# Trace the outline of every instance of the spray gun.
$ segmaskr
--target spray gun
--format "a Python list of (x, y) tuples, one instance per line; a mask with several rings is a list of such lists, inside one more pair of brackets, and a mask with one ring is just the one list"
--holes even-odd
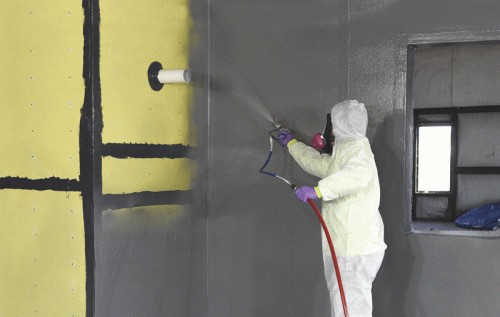
[(285, 127), (284, 123), (280, 122), (280, 120), (276, 119), (275, 118), (271, 125), (273, 128), (269, 133), (270, 137), (271, 137), (278, 142), (279, 142), (279, 140), (275, 135), (274, 137), (273, 133), (278, 133), (284, 131), (292, 132), (291, 131), (291, 130)]
[(294, 184), (282, 177), (273, 173), (268, 172), (263, 170), (265, 169), (271, 158), (273, 149), (273, 139), (277, 141), (277, 142), (281, 142), (280, 141), (277, 136), (273, 135), (280, 132), (285, 131), (292, 132), (287, 128), (285, 127), (281, 124), (277, 122), (279, 122), (276, 118), (275, 120), (272, 124), (273, 129), (269, 132), (270, 140), (270, 152), (267, 160), (260, 170), (260, 174), (261, 173), (275, 177), (281, 180), (287, 184), (295, 191), (298, 187)]

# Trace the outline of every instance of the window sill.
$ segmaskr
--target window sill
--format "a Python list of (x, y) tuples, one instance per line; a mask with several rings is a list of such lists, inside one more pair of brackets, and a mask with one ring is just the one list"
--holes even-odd
[(453, 223), (449, 222), (440, 222), (418, 221), (413, 221), (411, 224), (411, 233), (423, 234), (444, 235), (468, 236), (485, 237), (500, 237), (500, 228), (492, 231), (486, 230), (480, 230), (460, 228)]

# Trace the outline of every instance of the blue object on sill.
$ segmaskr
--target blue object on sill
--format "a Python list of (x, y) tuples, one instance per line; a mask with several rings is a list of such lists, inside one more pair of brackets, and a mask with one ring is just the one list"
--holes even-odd
[(500, 203), (492, 203), (472, 209), (459, 217), (455, 220), (455, 224), (460, 227), (476, 229), (489, 230), (493, 230), (498, 229), (500, 217)]

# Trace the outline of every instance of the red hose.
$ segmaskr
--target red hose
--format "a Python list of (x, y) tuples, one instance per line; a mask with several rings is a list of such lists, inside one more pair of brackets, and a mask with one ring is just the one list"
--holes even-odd
[(318, 218), (320, 221), (325, 233), (326, 237), (328, 241), (331, 252), (334, 265), (336, 271), (336, 275), (339, 287), (342, 303), (345, 317), (349, 317), (348, 313), (346, 300), (340, 274), (338, 264), (333, 245), (329, 232), (325, 223), (319, 211), (313, 201), (309, 198), (307, 200), (308, 202), (312, 207), (316, 213)]

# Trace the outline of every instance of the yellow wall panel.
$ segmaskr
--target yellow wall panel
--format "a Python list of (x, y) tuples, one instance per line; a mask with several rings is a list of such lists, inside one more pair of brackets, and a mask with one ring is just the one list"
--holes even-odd
[(193, 178), (195, 177), (196, 161), (187, 158), (167, 159), (119, 159), (108, 157), (104, 157), (102, 163), (102, 176), (103, 194), (120, 194), (147, 191), (157, 192), (159, 191), (182, 190), (190, 190)]
[(59, 0), (47, 1), (24, 0), (22, 1), (0, 1), (0, 36), (2, 45), (0, 45), (0, 134), (2, 138), (0, 145), (0, 177), (12, 176), (39, 178), (55, 177), (77, 179), (79, 174), (79, 129), (80, 109), (84, 101), (83, 56), (83, 24), (84, 16), (80, 1)]
[(0, 259), (0, 288), (2, 292), (0, 299), (0, 316), (85, 316), (86, 302), (85, 280), (86, 282), (84, 228), (83, 221), (82, 200), (79, 193), (44, 191), (10, 190), (0, 190), (0, 199), (2, 206), (0, 212), (0, 222), (2, 226), (0, 233), (0, 248), (2, 252)]
[(172, 69), (189, 68), (189, 34), (191, 23), (188, 0), (149, 0), (145, 1), (105, 0), (100, 2), (101, 18), (101, 58), (100, 62), (101, 72), (102, 106), (104, 127), (102, 135), (103, 143), (138, 143), (161, 144), (179, 144), (190, 145), (190, 109), (192, 90), (188, 84), (166, 84), (161, 91), (154, 91), (150, 88), (147, 77), (147, 70), (152, 62), (157, 61), (161, 63), (164, 69)]

